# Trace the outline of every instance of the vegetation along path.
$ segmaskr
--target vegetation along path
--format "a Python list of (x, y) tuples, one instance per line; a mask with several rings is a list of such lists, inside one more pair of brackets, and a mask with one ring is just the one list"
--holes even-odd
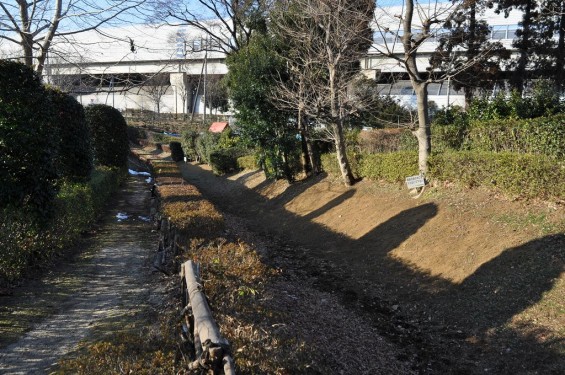
[(150, 267), (150, 255), (157, 242), (149, 221), (150, 186), (142, 176), (130, 176), (92, 236), (85, 241), (85, 248), (70, 261), (66, 261), (40, 280), (32, 280), (14, 291), (14, 296), (0, 296), (0, 374), (44, 374), (65, 355), (74, 351), (79, 343), (93, 337), (99, 338), (124, 329), (148, 313), (153, 307), (150, 302), (159, 300), (158, 292), (152, 287)]

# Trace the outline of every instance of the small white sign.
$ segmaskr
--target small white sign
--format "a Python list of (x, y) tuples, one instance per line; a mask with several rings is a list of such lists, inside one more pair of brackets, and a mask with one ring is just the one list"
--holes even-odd
[(412, 189), (425, 186), (425, 181), (423, 177), (423, 176), (418, 175), (416, 176), (411, 176), (406, 178), (406, 182), (408, 189)]

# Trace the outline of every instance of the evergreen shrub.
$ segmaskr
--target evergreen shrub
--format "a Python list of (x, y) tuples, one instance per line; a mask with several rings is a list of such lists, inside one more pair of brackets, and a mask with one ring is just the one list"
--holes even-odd
[(127, 160), (129, 152), (129, 146), (127, 128), (127, 124), (121, 113), (113, 107), (101, 104), (86, 106), (85, 111), (87, 122), (91, 135), (96, 163), (103, 166), (123, 168), (127, 168)]
[(128, 138), (129, 142), (133, 144), (139, 145), (141, 139), (147, 139), (147, 135), (145, 130), (141, 128), (135, 126), (131, 126), (129, 124), (127, 128)]
[(192, 161), (197, 160), (198, 156), (196, 148), (196, 141), (198, 137), (198, 132), (189, 129), (185, 129), (181, 135), (181, 143), (184, 153), (188, 160)]
[(56, 195), (57, 171), (55, 165), (58, 133), (51, 128), (51, 121), (53, 114), (51, 103), (45, 89), (42, 85), (39, 77), (29, 68), (19, 63), (4, 60), (0, 60), (0, 199), (0, 208), (10, 206), (17, 208), (25, 207), (27, 211), (41, 218), (48, 217), (51, 212), (51, 203)]
[(228, 149), (219, 149), (214, 151), (210, 153), (210, 165), (214, 173), (221, 175), (232, 172), (238, 170), (238, 165), (237, 160), (242, 154), (242, 150), (235, 148)]
[[(442, 181), (451, 181), (469, 187), (484, 186), (510, 196), (517, 196), (527, 198), (554, 199), (562, 199), (565, 195), (565, 161), (540, 154), (525, 154), (506, 152), (460, 151), (445, 151), (432, 154), (429, 160), (429, 166), (428, 177)], [(391, 182), (404, 182), (407, 176), (418, 174), (417, 152), (397, 152), (380, 154), (362, 154), (357, 158), (359, 165), (353, 169), (355, 177), (366, 178)], [(337, 177), (340, 173), (335, 154), (323, 154), (322, 159), (323, 170)]]
[(93, 157), (89, 130), (87, 125), (83, 106), (79, 103), (71, 96), (55, 88), (49, 88), (48, 91), (54, 110), (53, 124), (59, 137), (58, 153), (56, 159), (56, 166), (59, 173), (60, 177), (65, 177), (71, 180), (85, 180), (90, 174), (93, 167)]
[[(323, 171), (329, 174), (337, 176), (341, 176), (341, 171), (338, 164), (337, 159), (336, 153), (325, 153), (320, 156), (321, 166)], [(360, 178), (364, 177), (360, 172), (362, 161), (365, 154), (361, 153), (348, 152), (347, 155), (354, 178)]]
[(214, 133), (206, 132), (197, 137), (195, 144), (196, 152), (201, 161), (207, 164), (211, 164), (210, 157), (212, 152), (218, 149), (219, 135)]
[(562, 159), (565, 158), (565, 114), (555, 115), (556, 116), (542, 117), (531, 119), (502, 119), (486, 121), (472, 121), (469, 128), (468, 135), (468, 147), (472, 150), (479, 151), (508, 152), (542, 154)]
[(403, 151), (401, 152), (374, 154), (365, 154), (361, 156), (358, 170), (360, 176), (375, 180), (384, 180), (390, 182), (403, 182), (407, 176), (418, 175), (418, 156), (416, 152), (412, 151)]
[(23, 209), (5, 208), (0, 208), (0, 248), (2, 252), (0, 259), (0, 286), (14, 281), (21, 277), (25, 270), (31, 266), (40, 266), (49, 262), (54, 255), (71, 245), (79, 238), (81, 233), (87, 229), (100, 213), (108, 199), (118, 188), (124, 176), (123, 171), (115, 168), (99, 167), (94, 170), (88, 182), (72, 182), (66, 181), (60, 185), (60, 190), (52, 203), (54, 213), (49, 220), (41, 225)]
[(176, 162), (183, 161), (185, 156), (180, 142), (170, 142), (169, 145), (170, 150), (171, 154), (171, 159)]
[(260, 168), (257, 162), (257, 160), (256, 156), (252, 155), (245, 155), (247, 156), (242, 156), (238, 158), (237, 159), (237, 165), (239, 169), (255, 170), (256, 169)]
[(507, 152), (496, 153), (489, 152), (461, 151), (459, 152), (447, 152), (434, 154), (430, 159), (430, 175), (440, 180), (458, 182), (470, 187), (477, 186), (484, 186), (495, 189), (509, 195), (531, 198), (549, 199), (554, 198), (562, 199), (565, 195), (565, 162), (544, 155), (522, 154)]

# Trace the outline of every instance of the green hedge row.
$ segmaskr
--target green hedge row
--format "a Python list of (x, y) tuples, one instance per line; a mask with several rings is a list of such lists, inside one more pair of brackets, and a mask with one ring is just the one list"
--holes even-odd
[[(471, 187), (478, 186), (485, 186), (499, 191), (505, 194), (515, 196), (546, 199), (555, 198), (563, 199), (565, 195), (565, 161), (560, 161), (545, 155), (525, 154), (505, 152), (498, 153), (492, 152), (450, 151), (433, 154), (429, 160), (429, 177), (444, 181), (451, 181)], [(404, 182), (406, 176), (417, 175), (417, 152), (397, 152), (380, 154), (363, 154), (356, 157), (353, 166), (354, 176), (377, 180), (384, 180), (390, 182)], [(340, 175), (335, 154), (326, 154), (322, 156), (322, 168), (328, 173), (335, 175)]]
[(43, 264), (79, 238), (81, 232), (86, 230), (101, 211), (109, 197), (117, 190), (126, 175), (120, 169), (104, 167), (97, 167), (92, 173), (89, 182), (66, 182), (61, 185), (58, 193), (53, 202), (54, 216), (46, 223), (40, 223), (24, 211), (7, 208), (0, 209), (0, 248), (2, 252), (0, 258), (0, 285), (5, 284), (18, 279), (30, 265), (38, 266)]
[(461, 152), (447, 152), (433, 155), (430, 159), (430, 176), (437, 179), (458, 182), (470, 187), (475, 186), (484, 186), (495, 189), (507, 194), (529, 198), (540, 198), (544, 199), (565, 197), (565, 162), (556, 160), (545, 155), (524, 154), (507, 152), (496, 153), (492, 152), (484, 152), (465, 151)]
[(541, 117), (533, 119), (512, 119), (481, 121), (474, 121), (470, 123), (467, 136), (468, 149), (478, 151), (490, 151), (499, 152), (506, 151), (511, 152), (541, 154), (563, 159), (565, 156), (565, 115), (562, 114), (549, 117)]

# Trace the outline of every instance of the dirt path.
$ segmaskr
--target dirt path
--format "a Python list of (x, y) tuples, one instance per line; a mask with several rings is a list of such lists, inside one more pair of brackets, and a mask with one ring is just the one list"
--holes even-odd
[(205, 167), (188, 164), (181, 167), (186, 180), (199, 188), (206, 197), (252, 231), (277, 243), (265, 257), (275, 258), (283, 254), (315, 282), (320, 291), (336, 292), (346, 307), (370, 318), (379, 332), (413, 353), (419, 364), (419, 373), (439, 373), (556, 374), (565, 372), (565, 302), (563, 298), (565, 287), (565, 214), (562, 206), (507, 201), (480, 190), (465, 191), (438, 189), (430, 191), (423, 199), (413, 200), (402, 189), (365, 182), (348, 189), (327, 179), (291, 184), (266, 182), (259, 172), (245, 172), (227, 178), (215, 176)]
[[(130, 177), (126, 184), (117, 195), (115, 203), (106, 215), (94, 235), (88, 242), (89, 246), (76, 258), (40, 280), (31, 281), (29, 285), (16, 289), (14, 297), (2, 297), (0, 301), (1, 335), (16, 340), (16, 336), (12, 330), (16, 325), (25, 330), (30, 316), (43, 317), (31, 329), (8, 346), (0, 348), (0, 374), (45, 374), (63, 356), (75, 350), (78, 343), (93, 336), (100, 337), (126, 328), (129, 323), (147, 313), (152, 307), (149, 300), (158, 300), (154, 294), (158, 292), (151, 286), (150, 257), (157, 243), (156, 235), (151, 232), (151, 225), (148, 221), (149, 211), (149, 186), (142, 177)], [(126, 214), (129, 218), (117, 219), (119, 213)]]

